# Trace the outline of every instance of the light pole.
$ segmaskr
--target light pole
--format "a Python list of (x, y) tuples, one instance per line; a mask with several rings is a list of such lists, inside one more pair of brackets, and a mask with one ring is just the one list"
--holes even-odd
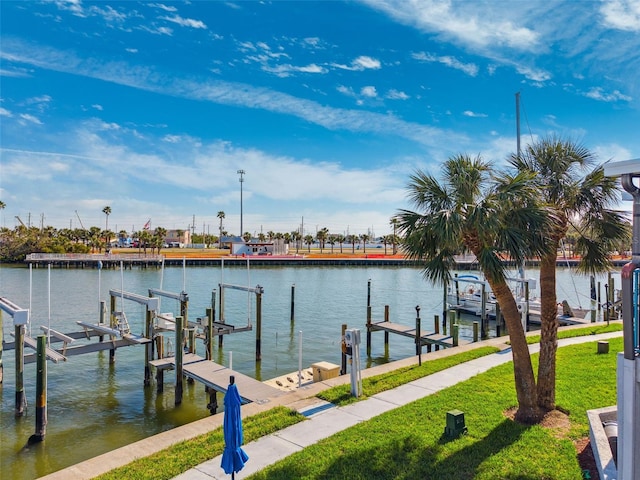
[(244, 179), (243, 177), (246, 172), (242, 169), (238, 170), (237, 169), (237, 174), (241, 175), (240, 176), (239, 180), (240, 184), (240, 236), (242, 239), (243, 235), (243, 185)]

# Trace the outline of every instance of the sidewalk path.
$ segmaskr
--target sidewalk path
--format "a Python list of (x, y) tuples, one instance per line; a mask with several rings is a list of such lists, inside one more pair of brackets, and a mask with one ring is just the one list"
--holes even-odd
[[(234, 477), (244, 478), (286, 457), (336, 433), (386, 412), (427, 396), (458, 383), (469, 379), (494, 367), (512, 360), (511, 348), (464, 363), (373, 396), (365, 400), (342, 407), (335, 407), (331, 404), (319, 400), (314, 404), (303, 407), (298, 411), (307, 416), (307, 420), (247, 444), (243, 448), (250, 458), (245, 467)], [(230, 478), (221, 468), (221, 456), (217, 456), (174, 478), (174, 480), (226, 480)], [(585, 336), (559, 340), (558, 347), (613, 338), (622, 336), (622, 331), (604, 334)], [(530, 345), (530, 353), (539, 352), (539, 344)]]

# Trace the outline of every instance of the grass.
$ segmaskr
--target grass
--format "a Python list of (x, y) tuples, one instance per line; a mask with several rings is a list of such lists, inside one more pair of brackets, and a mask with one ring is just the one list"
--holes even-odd
[[(469, 380), (345, 430), (279, 462), (254, 475), (251, 479), (328, 479), (339, 478), (362, 479), (469, 479), (570, 480), (583, 478), (573, 441), (588, 434), (586, 410), (616, 404), (616, 352), (623, 350), (622, 338), (610, 340), (611, 354), (597, 355), (595, 342), (561, 348), (558, 352), (557, 385), (557, 401), (559, 408), (568, 413), (569, 428), (565, 430), (519, 425), (503, 414), (517, 403), (513, 383), (513, 363), (502, 365)], [(451, 440), (444, 435), (446, 411), (457, 409), (464, 411), (468, 434)]]
[(369, 396), (388, 390), (465, 362), (490, 354), (499, 352), (500, 348), (487, 346), (430, 361), (424, 361), (421, 366), (415, 365), (402, 368), (383, 374), (363, 379), (363, 389), (364, 395), (359, 398), (351, 397), (350, 384), (337, 386), (322, 392), (316, 396), (322, 399), (337, 405), (344, 405), (365, 399)]
[[(595, 324), (582, 328), (559, 330), (557, 335), (558, 339), (571, 338), (590, 335), (594, 335), (613, 332), (622, 331), (623, 327), (621, 322), (617, 322), (606, 325), (601, 323)], [(527, 344), (535, 344), (540, 342), (540, 335), (527, 336)]]
[[(222, 453), (224, 446), (224, 442), (222, 428), (218, 428), (208, 433), (193, 439), (178, 443), (166, 449), (149, 456), (137, 460), (129, 464), (106, 473), (96, 478), (103, 480), (119, 480), (125, 478), (129, 480), (157, 480), (170, 479)], [(304, 416), (285, 407), (276, 407), (269, 410), (243, 420), (243, 429), (245, 442), (249, 442), (270, 434), (304, 420)]]
[[(580, 472), (571, 440), (585, 436), (589, 430), (585, 410), (615, 404), (615, 355), (594, 355), (595, 347), (591, 343), (558, 349), (557, 397), (559, 406), (570, 414), (571, 427), (561, 439), (539, 426), (525, 427), (506, 419), (501, 412), (516, 404), (511, 362), (461, 384), (342, 432), (257, 474), (256, 478), (395, 478), (458, 478), (563, 479)], [(222, 453), (224, 446), (222, 428), (178, 444), (97, 477), (102, 480), (119, 479), (169, 479)], [(363, 380), (363, 391), (370, 396), (465, 362), (499, 351), (497, 347), (481, 347), (476, 349), (400, 369)], [(243, 420), (245, 443), (305, 420), (303, 416), (284, 407), (278, 407)], [(470, 433), (457, 440), (451, 441), (443, 437), (445, 412), (455, 408), (464, 411)], [(341, 385), (323, 392), (318, 396), (334, 404), (342, 405), (361, 400), (350, 396), (350, 385)], [(559, 338), (589, 335), (621, 330), (620, 323), (559, 331)], [(543, 450), (542, 459), (530, 458), (527, 448)], [(622, 339), (611, 341), (611, 351), (622, 350)], [(301, 471), (298, 462), (305, 467)]]

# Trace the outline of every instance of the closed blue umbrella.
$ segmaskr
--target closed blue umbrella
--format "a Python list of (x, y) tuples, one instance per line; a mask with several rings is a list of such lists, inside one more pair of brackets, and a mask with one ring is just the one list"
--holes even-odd
[(233, 479), (236, 472), (240, 471), (244, 467), (245, 463), (249, 458), (241, 447), (243, 444), (243, 432), (241, 414), (241, 398), (235, 384), (234, 376), (230, 376), (230, 384), (224, 398), (225, 412), (224, 410), (223, 429), (225, 446), (222, 457), (221, 466), (226, 474), (231, 474)]

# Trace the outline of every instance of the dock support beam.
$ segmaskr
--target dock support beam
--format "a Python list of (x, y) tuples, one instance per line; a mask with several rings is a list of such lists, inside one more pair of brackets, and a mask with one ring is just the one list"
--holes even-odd
[[(116, 297), (110, 295), (110, 328), (117, 328), (115, 315), (114, 313), (116, 309)], [(115, 364), (115, 353), (117, 349), (113, 348), (109, 350), (109, 364)], [(111, 341), (115, 337), (111, 336)]]
[(15, 375), (16, 381), (15, 404), (15, 416), (23, 416), (25, 412), (26, 402), (24, 387), (24, 347), (25, 325), (15, 325), (14, 329), (15, 335)]
[(418, 364), (421, 365), (421, 352), (422, 348), (421, 337), (421, 325), (420, 310), (420, 306), (415, 306), (416, 314), (416, 332), (415, 336), (416, 350), (416, 354), (418, 357)]
[[(153, 351), (154, 345), (152, 341), (145, 344), (145, 358), (144, 381), (144, 386), (148, 386), (151, 385), (151, 368), (149, 363), (153, 358)], [(153, 338), (153, 321), (152, 312), (147, 308), (146, 312), (145, 331), (145, 337), (150, 339)]]
[(290, 317), (290, 321), (291, 325), (293, 325), (295, 321), (295, 284), (292, 284), (291, 289), (291, 300)]
[(347, 328), (347, 324), (342, 324), (341, 329), (341, 375), (347, 374), (347, 360), (346, 349), (345, 336), (345, 332)]
[(36, 417), (35, 433), (29, 438), (29, 443), (34, 443), (43, 441), (46, 433), (47, 417), (47, 378), (46, 335), (40, 335), (37, 340), (37, 371), (36, 394)]
[(212, 362), (213, 358), (213, 312), (212, 308), (206, 308), (207, 323), (206, 332), (206, 337), (205, 341), (206, 345), (206, 359)]
[[(385, 330), (384, 335), (384, 340), (385, 356), (388, 357), (389, 353), (389, 332)], [(389, 323), (390, 315), (389, 305), (385, 305), (384, 316), (384, 321)]]
[[(224, 289), (222, 285), (223, 284), (219, 284), (219, 311), (220, 309), (219, 318), (219, 322), (223, 324), (225, 323), (224, 312)], [(224, 335), (220, 334), (218, 337), (218, 347), (220, 350), (223, 346), (223, 339)]]
[(175, 405), (178, 405), (182, 403), (183, 389), (183, 340), (184, 334), (183, 327), (184, 329), (183, 317), (180, 316), (176, 317), (175, 334), (175, 359), (176, 375), (175, 398)]

